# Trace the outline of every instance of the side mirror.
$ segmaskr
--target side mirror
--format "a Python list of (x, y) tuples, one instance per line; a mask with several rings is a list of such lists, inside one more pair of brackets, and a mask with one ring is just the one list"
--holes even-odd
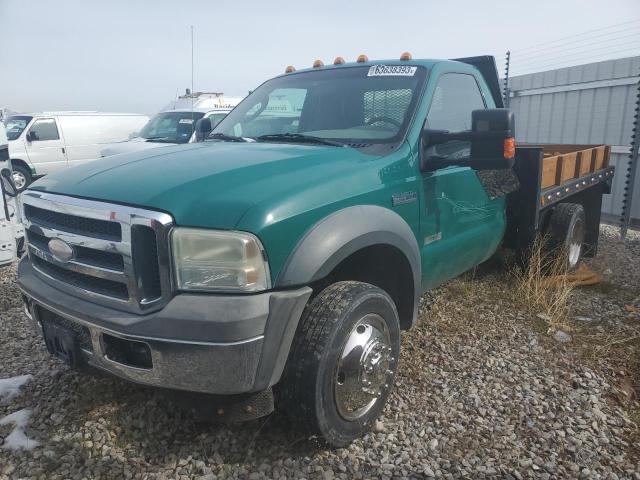
[(212, 130), (211, 118), (202, 118), (197, 121), (195, 126), (196, 136), (196, 142), (203, 142), (211, 132)]
[(28, 142), (36, 141), (38, 140), (38, 136), (36, 132), (34, 131), (29, 131), (27, 134), (26, 138)]
[(503, 169), (510, 168), (514, 165), (515, 157), (515, 122), (513, 112), (507, 109), (485, 109), (472, 111), (472, 134), (470, 167), (478, 170), (489, 169)]
[(8, 168), (2, 168), (0, 171), (0, 180), (2, 191), (2, 193), (6, 194), (11, 197), (15, 197), (18, 193), (17, 189), (13, 180), (13, 176), (12, 171)]
[[(507, 109), (482, 109), (472, 111), (472, 131), (452, 132), (444, 130), (423, 129), (422, 146), (421, 169), (426, 170), (433, 170), (449, 166), (467, 166), (477, 170), (498, 169), (505, 169), (513, 166), (515, 159), (515, 123), (513, 113)], [(426, 158), (427, 147), (442, 145), (439, 150), (446, 153), (438, 152), (438, 155)]]

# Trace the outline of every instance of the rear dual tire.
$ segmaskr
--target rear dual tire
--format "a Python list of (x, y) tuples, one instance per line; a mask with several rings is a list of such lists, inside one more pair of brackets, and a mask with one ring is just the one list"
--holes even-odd
[(572, 270), (576, 269), (582, 256), (586, 227), (586, 219), (584, 210), (581, 204), (565, 203), (557, 205), (551, 215), (548, 230), (548, 246), (552, 253), (563, 261), (567, 270)]
[(399, 322), (396, 308), (391, 298), (382, 290), (370, 284), (349, 281), (336, 283), (326, 288), (307, 305), (300, 321), (282, 380), (277, 391), (279, 407), (301, 428), (324, 439), (331, 446), (344, 447), (367, 432), (383, 409), (395, 379), (400, 347)]

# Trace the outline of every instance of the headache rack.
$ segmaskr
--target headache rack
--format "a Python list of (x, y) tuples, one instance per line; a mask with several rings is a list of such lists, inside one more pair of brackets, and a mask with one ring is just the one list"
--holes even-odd
[[(58, 289), (96, 303), (136, 313), (143, 313), (161, 308), (167, 303), (171, 295), (171, 288), (168, 246), (168, 234), (174, 220), (168, 214), (120, 205), (28, 190), (22, 196), (23, 212), (29, 256), (34, 268), (42, 279)], [(63, 258), (56, 252), (54, 239), (61, 240), (68, 250), (68, 256)]]
[(585, 256), (591, 256), (596, 253), (602, 204), (602, 195), (610, 192), (615, 167), (610, 166), (610, 145), (560, 144), (521, 144), (517, 147), (514, 169), (520, 183), (520, 188), (508, 195), (507, 210), (508, 227), (504, 242), (507, 246), (518, 249), (526, 248), (531, 245), (537, 235), (545, 231), (551, 213), (557, 203), (577, 203), (582, 205), (586, 213)]

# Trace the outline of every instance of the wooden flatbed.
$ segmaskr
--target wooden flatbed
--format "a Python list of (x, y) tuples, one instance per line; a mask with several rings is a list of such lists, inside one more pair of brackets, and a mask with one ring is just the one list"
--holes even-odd
[(512, 248), (524, 249), (531, 245), (538, 234), (544, 234), (551, 214), (558, 203), (577, 203), (583, 206), (586, 217), (585, 246), (585, 256), (593, 256), (597, 249), (602, 201), (602, 195), (610, 192), (614, 169), (609, 163), (611, 150), (609, 145), (525, 144), (517, 147), (514, 169), (521, 187), (508, 195), (507, 213), (508, 227), (505, 243)]

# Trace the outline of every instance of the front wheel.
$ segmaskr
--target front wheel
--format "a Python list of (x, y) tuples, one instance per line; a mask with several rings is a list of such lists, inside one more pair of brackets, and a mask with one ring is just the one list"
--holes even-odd
[(279, 402), (289, 417), (305, 429), (320, 435), (332, 446), (342, 447), (366, 433), (382, 411), (395, 380), (400, 346), (399, 323), (396, 307), (387, 293), (372, 285), (360, 282), (337, 282), (325, 289), (307, 305), (300, 322), (279, 390)]
[(15, 185), (18, 192), (24, 191), (29, 185), (32, 181), (32, 177), (30, 171), (22, 165), (12, 165), (13, 175), (13, 180)]

